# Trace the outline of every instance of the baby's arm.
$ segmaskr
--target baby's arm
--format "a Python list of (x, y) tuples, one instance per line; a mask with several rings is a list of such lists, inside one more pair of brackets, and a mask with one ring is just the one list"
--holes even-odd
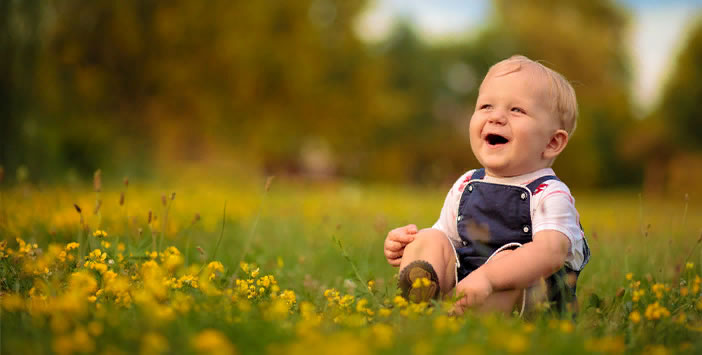
[(504, 256), (490, 261), (471, 273), (458, 284), (457, 289), (459, 294), (463, 293), (464, 297), (460, 302), (462, 307), (467, 307), (482, 304), (488, 296), (498, 291), (524, 289), (533, 285), (535, 281), (543, 277), (548, 277), (563, 267), (570, 247), (570, 242), (566, 235), (556, 230), (543, 230), (533, 235), (533, 241), (528, 243)]

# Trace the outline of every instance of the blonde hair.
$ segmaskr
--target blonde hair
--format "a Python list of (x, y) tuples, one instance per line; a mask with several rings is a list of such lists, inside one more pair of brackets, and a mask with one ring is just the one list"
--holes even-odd
[(536, 69), (543, 74), (548, 80), (550, 88), (550, 94), (553, 99), (552, 109), (557, 116), (563, 129), (571, 136), (575, 130), (577, 123), (578, 110), (575, 90), (564, 76), (540, 63), (521, 55), (515, 55), (493, 65), (488, 71), (484, 80), (491, 76), (503, 76), (521, 70), (523, 66), (530, 66)]

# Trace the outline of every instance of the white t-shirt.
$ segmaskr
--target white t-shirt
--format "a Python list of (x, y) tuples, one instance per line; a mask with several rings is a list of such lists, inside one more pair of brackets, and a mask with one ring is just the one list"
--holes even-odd
[[(532, 224), (532, 233), (535, 234), (543, 230), (555, 230), (564, 234), (570, 240), (570, 248), (566, 260), (566, 265), (575, 270), (580, 270), (584, 261), (584, 234), (580, 227), (579, 215), (575, 207), (574, 200), (568, 188), (563, 182), (554, 179), (545, 181), (536, 188), (530, 200), (530, 205)], [(475, 170), (470, 170), (461, 176), (455, 183), (447, 195), (438, 220), (432, 227), (444, 233), (452, 242), (455, 248), (462, 247), (462, 242), (457, 230), (457, 217), (459, 204), (463, 191)], [(552, 169), (546, 168), (531, 173), (519, 176), (506, 178), (497, 178), (486, 175), (482, 181), (508, 185), (516, 185), (524, 187), (537, 178), (548, 175), (555, 175)]]

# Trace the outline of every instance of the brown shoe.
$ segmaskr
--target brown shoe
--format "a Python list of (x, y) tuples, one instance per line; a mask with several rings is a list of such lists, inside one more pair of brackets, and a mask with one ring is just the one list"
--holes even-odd
[[(405, 267), (400, 273), (398, 281), (398, 286), (401, 290), (401, 295), (406, 299), (415, 303), (426, 302), (432, 299), (438, 299), (440, 292), (438, 277), (434, 269), (428, 262), (421, 260), (416, 260)], [(415, 281), (423, 278), (429, 280), (430, 284), (417, 287), (413, 287)]]

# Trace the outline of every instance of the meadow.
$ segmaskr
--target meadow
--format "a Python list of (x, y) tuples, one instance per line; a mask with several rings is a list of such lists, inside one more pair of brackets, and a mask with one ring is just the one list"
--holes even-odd
[(552, 315), (547, 304), (529, 319), (493, 314), (450, 315), (451, 302), (411, 303), (396, 295), (396, 271), (384, 259), (381, 246), (389, 229), (410, 223), (429, 227), (437, 217), (448, 186), (418, 187), (361, 184), (349, 181), (303, 181), (290, 178), (260, 178), (214, 179), (206, 174), (144, 182), (97, 175), (92, 184), (45, 185), (24, 183), (0, 186), (0, 351), (4, 354), (132, 354), (191, 353), (195, 354), (298, 353), (496, 354), (505, 353), (702, 353), (701, 249), (702, 203), (699, 196), (672, 196), (665, 200), (634, 192), (573, 191), (593, 256), (578, 280), (579, 313), (573, 318)]

